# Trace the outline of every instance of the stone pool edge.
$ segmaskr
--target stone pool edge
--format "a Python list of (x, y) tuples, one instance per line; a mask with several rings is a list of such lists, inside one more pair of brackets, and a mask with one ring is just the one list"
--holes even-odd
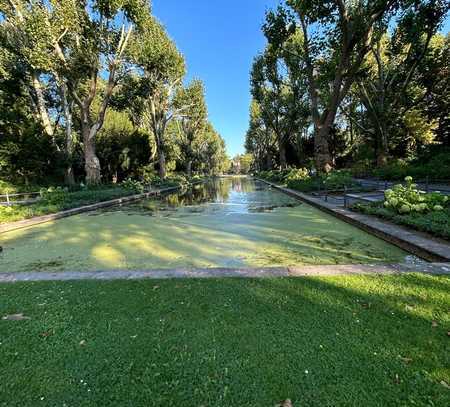
[(365, 215), (351, 211), (321, 200), (320, 198), (315, 198), (303, 193), (281, 186), (268, 181), (255, 177), (255, 179), (295, 198), (311, 205), (346, 222), (401, 248), (421, 258), (431, 262), (450, 262), (450, 245), (433, 239), (424, 237), (412, 230)]
[(255, 278), (320, 277), (350, 275), (395, 275), (415, 273), (434, 275), (450, 275), (450, 263), (428, 263), (426, 264), (363, 264), (341, 265), (318, 265), (290, 267), (244, 268), (209, 268), (189, 269), (185, 268), (144, 270), (126, 270), (54, 272), (28, 272), (0, 273), (0, 283), (51, 281), (101, 280), (105, 281), (112, 280), (174, 279), (199, 278)]
[(173, 187), (163, 188), (139, 194), (132, 195), (92, 204), (66, 210), (46, 215), (35, 217), (14, 222), (11, 222), (0, 224), (0, 234), (20, 229), (25, 228), (52, 221), (99, 209), (122, 204), (136, 201), (154, 196), (157, 196), (163, 193), (179, 190), (182, 186), (175, 186)]

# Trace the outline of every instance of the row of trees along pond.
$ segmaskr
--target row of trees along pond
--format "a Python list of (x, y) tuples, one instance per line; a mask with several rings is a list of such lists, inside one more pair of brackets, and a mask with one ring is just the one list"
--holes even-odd
[(267, 12), (263, 29), (267, 42), (265, 50), (255, 58), (251, 73), (251, 90), (253, 98), (250, 109), (250, 123), (246, 138), (246, 150), (254, 156), (254, 169), (263, 170), (291, 165), (313, 166), (320, 171), (329, 171), (337, 166), (384, 166), (392, 158), (411, 159), (430, 147), (446, 148), (449, 154), (450, 138), (449, 95), (450, 83), (450, 37), (439, 32), (448, 14), (449, 3), (444, 0), (372, 0), (356, 1), (334, 0), (286, 0), (285, 4)]
[(149, 0), (88, 0), (78, 1), (56, 0), (0, 0), (0, 172), (2, 178), (24, 183), (51, 178), (72, 184), (84, 176), (89, 185), (158, 171), (162, 179), (168, 171), (215, 173), (223, 171), (228, 164), (223, 140), (208, 120), (203, 84), (199, 79), (183, 85), (186, 71), (184, 58), (161, 24), (151, 13)]

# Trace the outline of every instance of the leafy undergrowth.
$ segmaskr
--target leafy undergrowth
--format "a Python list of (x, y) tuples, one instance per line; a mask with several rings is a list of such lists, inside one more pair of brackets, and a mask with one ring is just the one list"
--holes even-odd
[(169, 406), (273, 406), (282, 400), (291, 399), (294, 406), (450, 406), (449, 335), (450, 278), (415, 275), (396, 276), (362, 276), (323, 278), (246, 280), (240, 279), (94, 282), (96, 281), (23, 283), (0, 285), (0, 316), (16, 315), (0, 322), (0, 405), (7, 406)]
[(365, 159), (354, 162), (349, 169), (355, 177), (374, 177), (389, 181), (402, 180), (407, 176), (411, 176), (416, 179), (424, 181), (426, 180), (440, 182), (444, 180), (450, 180), (450, 148), (437, 143), (428, 145), (425, 149), (419, 151), (419, 156), (412, 161), (398, 158), (390, 158), (385, 166), (380, 167), (370, 160)]
[(68, 192), (65, 199), (59, 202), (49, 202), (45, 200), (40, 201), (35, 204), (25, 206), (21, 205), (17, 205), (9, 207), (0, 206), (0, 223), (11, 222), (57, 212), (60, 211), (109, 200), (129, 195), (134, 194), (134, 191), (118, 187), (113, 188), (103, 189), (84, 190), (72, 192)]
[(289, 188), (303, 192), (310, 192), (324, 190), (342, 190), (346, 188), (351, 188), (352, 190), (361, 189), (357, 183), (352, 178), (350, 172), (342, 170), (336, 170), (328, 174), (316, 175), (310, 175), (306, 169), (289, 169), (285, 170), (280, 170), (262, 171), (257, 174), (257, 177), (286, 186)]
[(385, 208), (379, 203), (374, 203), (372, 204), (356, 204), (352, 206), (353, 210), (366, 214), (375, 216), (386, 219), (398, 224), (407, 226), (420, 231), (426, 232), (438, 237), (450, 240), (450, 207), (444, 208), (443, 210), (425, 213), (413, 212), (405, 214), (399, 214), (390, 208)]

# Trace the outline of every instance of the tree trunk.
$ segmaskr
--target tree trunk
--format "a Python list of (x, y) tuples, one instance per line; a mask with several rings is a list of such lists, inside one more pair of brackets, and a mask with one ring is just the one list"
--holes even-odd
[(164, 139), (165, 134), (166, 124), (165, 122), (158, 121), (158, 116), (155, 112), (155, 106), (152, 101), (152, 125), (154, 136), (155, 134), (156, 149), (158, 157), (159, 169), (159, 175), (162, 180), (164, 180), (166, 176), (166, 168), (165, 145), (165, 137)]
[(388, 161), (388, 148), (387, 135), (385, 131), (381, 131), (378, 137), (379, 137), (379, 146), (377, 154), (377, 165), (378, 167), (382, 167), (386, 165)]
[(70, 166), (67, 166), (66, 171), (65, 169), (64, 181), (66, 185), (74, 185), (75, 183), (75, 179), (72, 165), (68, 165)]
[(323, 173), (327, 173), (331, 171), (333, 167), (333, 163), (331, 155), (330, 155), (328, 139), (331, 127), (328, 125), (324, 125), (316, 129), (316, 136), (314, 139), (315, 161), (318, 172)]
[(91, 140), (86, 146), (85, 142), (85, 161), (86, 183), (89, 185), (98, 185), (101, 181), (101, 176), (100, 163), (98, 158), (95, 152), (95, 143)]
[(298, 131), (296, 136), (296, 140), (295, 147), (298, 160), (300, 164), (302, 164), (304, 160), (302, 148), (302, 133), (299, 131)]
[(32, 87), (34, 95), (34, 98), (31, 98), (34, 100), (41, 124), (44, 130), (47, 135), (53, 138), (54, 134), (54, 130), (48, 113), (44, 96), (41, 84), (38, 73), (36, 71), (32, 71), (31, 76)]
[(272, 159), (270, 154), (269, 152), (266, 156), (266, 170), (271, 170), (272, 168)]
[(159, 163), (159, 175), (162, 181), (163, 180), (164, 180), (166, 176), (166, 164), (165, 153), (163, 148), (159, 149), (158, 157)]
[(383, 167), (387, 165), (388, 158), (384, 151), (381, 148), (380, 150), (377, 157), (377, 167)]
[(82, 125), (84, 152), (85, 163), (86, 181), (86, 185), (98, 185), (101, 181), (101, 172), (100, 163), (98, 158), (96, 154), (95, 137), (93, 134), (95, 130), (85, 126), (86, 125)]
[(74, 185), (75, 181), (72, 164), (74, 145), (73, 141), (72, 126), (72, 105), (68, 99), (68, 92), (66, 84), (62, 83), (60, 86), (65, 122), (65, 150), (68, 162), (65, 172), (65, 183), (68, 185)]
[(354, 142), (354, 134), (353, 123), (351, 119), (349, 122), (350, 130), (349, 128), (350, 132), (350, 144), (353, 148)]
[(280, 169), (286, 169), (287, 167), (286, 154), (286, 150), (284, 142), (281, 138), (278, 139), (279, 155), (279, 159)]

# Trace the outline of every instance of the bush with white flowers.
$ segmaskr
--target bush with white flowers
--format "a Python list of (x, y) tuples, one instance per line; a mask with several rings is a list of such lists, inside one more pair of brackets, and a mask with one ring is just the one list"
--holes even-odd
[(449, 202), (449, 197), (437, 192), (427, 194), (423, 191), (418, 190), (417, 185), (413, 183), (413, 178), (409, 176), (405, 178), (406, 185), (396, 185), (391, 189), (385, 190), (385, 197), (384, 206), (393, 210), (401, 214), (407, 214), (413, 212), (442, 211)]

